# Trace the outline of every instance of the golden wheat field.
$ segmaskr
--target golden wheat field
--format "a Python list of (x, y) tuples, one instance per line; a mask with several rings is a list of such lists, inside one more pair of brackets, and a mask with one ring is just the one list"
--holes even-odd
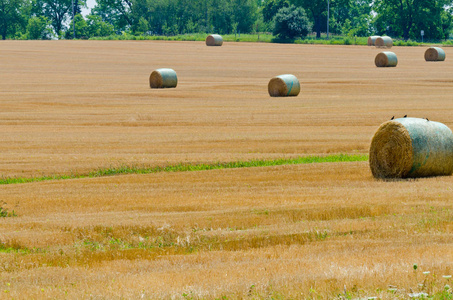
[[(449, 176), (411, 180), (385, 181), (373, 179), (367, 162), (340, 162), (186, 172), (164, 172), (0, 185), (0, 208), (15, 215), (0, 217), (0, 298), (10, 299), (369, 299), (408, 299), (422, 293), (441, 299), (451, 299), (453, 267), (453, 178)], [(375, 68), (374, 58), (381, 51), (373, 47), (293, 45), (250, 43), (224, 43), (222, 47), (206, 47), (203, 42), (124, 41), (1, 41), (0, 46), (0, 173), (2, 177), (33, 177), (82, 173), (119, 166), (164, 166), (181, 163), (194, 164), (335, 154), (367, 154), (372, 136), (379, 125), (393, 116), (426, 117), (453, 127), (453, 62), (448, 58), (452, 51), (446, 47), (446, 62), (424, 62), (424, 47), (392, 47), (398, 58), (397, 68)], [(296, 76), (302, 85), (299, 97), (271, 98), (266, 85), (273, 76), (290, 73)], [(148, 77), (157, 68), (173, 68), (179, 76), (176, 89), (149, 89)]]

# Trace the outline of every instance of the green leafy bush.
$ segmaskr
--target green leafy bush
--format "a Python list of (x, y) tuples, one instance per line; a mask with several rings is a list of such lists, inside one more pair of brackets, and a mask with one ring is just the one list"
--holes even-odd
[(16, 217), (17, 215), (13, 209), (10, 213), (6, 207), (5, 208), (6, 202), (3, 202), (0, 207), (0, 218), (12, 217)]
[(283, 40), (292, 40), (292, 42), (295, 38), (302, 37), (300, 38), (306, 37), (311, 30), (312, 29), (312, 25), (309, 21), (304, 9), (303, 8), (292, 6), (280, 8), (274, 18), (274, 28), (273, 33), (278, 39)]

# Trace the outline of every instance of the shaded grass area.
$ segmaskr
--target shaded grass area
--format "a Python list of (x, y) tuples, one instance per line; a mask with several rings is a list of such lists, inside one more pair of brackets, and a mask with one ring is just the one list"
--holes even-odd
[[(170, 36), (143, 35), (133, 35), (128, 33), (124, 33), (120, 35), (112, 35), (105, 37), (93, 37), (89, 40), (154, 40), (177, 41), (204, 41), (209, 34), (201, 33), (193, 33)], [(274, 38), (272, 34), (266, 33), (262, 33), (258, 34), (226, 34), (222, 35), (223, 40), (227, 42), (272, 42), (273, 38)]]
[[(352, 45), (367, 45), (367, 37), (331, 36), (328, 40), (326, 37), (322, 38), (317, 38), (310, 36), (293, 40), (281, 40), (269, 33), (256, 33), (254, 34), (223, 34), (222, 37), (223, 41), (228, 42), (254, 42), (277, 43), (315, 44), (321, 44)], [(154, 40), (177, 41), (204, 41), (208, 35), (203, 33), (198, 33), (186, 34), (171, 36), (154, 36), (142, 35), (138, 36), (127, 33), (124, 33), (120, 35), (113, 35), (106, 37), (95, 37), (89, 39), (96, 40)]]
[(223, 169), (276, 166), (283, 165), (316, 163), (337, 162), (347, 162), (368, 161), (368, 155), (360, 154), (348, 155), (350, 154), (336, 154), (338, 155), (320, 156), (310, 156), (285, 159), (286, 158), (271, 160), (258, 160), (227, 162), (221, 162), (209, 164), (180, 164), (165, 166), (146, 167), (130, 166), (125, 166), (99, 169), (88, 173), (80, 174), (56, 175), (33, 177), (4, 177), (0, 179), (0, 184), (17, 184), (35, 182), (54, 180), (103, 177), (108, 176), (128, 174), (147, 174), (165, 172), (178, 172), (199, 171)]
[[(339, 35), (331, 35), (329, 39), (325, 35), (321, 38), (317, 38), (314, 36), (308, 36), (304, 38), (298, 38), (294, 40), (281, 40), (277, 38), (270, 33), (262, 32), (263, 33), (245, 34), (223, 34), (222, 37), (225, 42), (253, 42), (301, 44), (326, 45), (367, 45), (368, 37), (347, 36)], [(191, 33), (172, 36), (139, 35), (134, 35), (124, 32), (123, 34), (117, 35), (112, 35), (105, 37), (93, 37), (89, 40), (154, 40), (177, 41), (204, 41), (209, 34), (201, 33)], [(453, 41), (449, 40), (434, 40), (426, 41), (423, 43), (417, 41), (407, 40), (407, 41), (394, 38), (394, 46), (426, 46), (434, 44), (445, 46), (453, 46)]]

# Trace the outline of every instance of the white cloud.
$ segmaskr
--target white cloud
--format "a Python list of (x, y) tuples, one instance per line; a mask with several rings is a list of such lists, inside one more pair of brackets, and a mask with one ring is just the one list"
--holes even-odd
[(87, 4), (88, 8), (82, 8), (82, 15), (85, 16), (89, 14), (91, 10), (91, 8), (93, 8), (96, 4), (96, 0), (87, 0)]

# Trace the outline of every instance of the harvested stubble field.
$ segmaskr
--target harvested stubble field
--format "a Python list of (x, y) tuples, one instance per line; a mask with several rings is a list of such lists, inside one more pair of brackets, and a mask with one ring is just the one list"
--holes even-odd
[[(1, 210), (18, 215), (0, 218), (0, 298), (82, 298), (105, 299), (134, 298), (203, 298), (293, 298), (310, 299), (379, 297), (383, 299), (408, 298), (409, 293), (423, 292), (449, 297), (451, 292), (441, 292), (451, 280), (442, 276), (453, 274), (453, 180), (451, 176), (387, 182), (373, 179), (367, 162), (341, 162), (184, 172), (166, 172), (0, 185)], [(424, 48), (392, 48), (399, 60), (397, 68), (376, 68), (373, 61), (379, 49), (359, 46), (314, 46), (238, 43), (226, 43), (221, 47), (206, 47), (204, 42), (132, 42), (58, 41), (36, 42), (2, 41), (0, 45), (0, 72), (1, 130), (0, 172), (3, 177), (33, 177), (82, 173), (119, 166), (158, 166), (299, 157), (304, 155), (367, 154), (372, 136), (380, 124), (393, 116), (427, 117), (452, 127), (453, 64), (448, 59), (440, 64), (424, 62)], [(267, 82), (275, 75), (292, 73), (301, 81), (301, 95), (289, 98), (271, 98), (267, 93)], [(179, 74), (177, 89), (150, 90), (147, 79), (153, 70), (163, 67), (172, 68)]]

